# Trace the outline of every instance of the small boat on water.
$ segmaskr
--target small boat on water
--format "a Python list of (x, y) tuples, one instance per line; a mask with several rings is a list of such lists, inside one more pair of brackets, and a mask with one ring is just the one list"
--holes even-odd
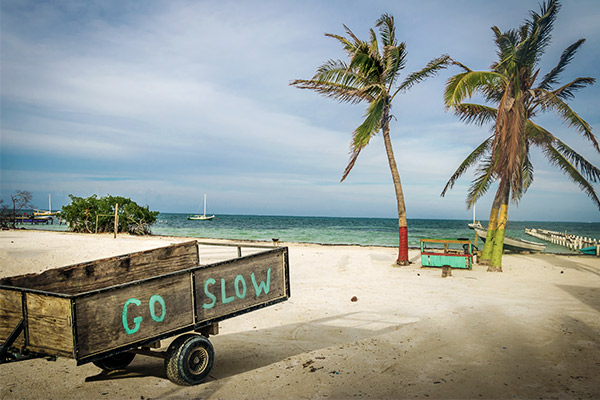
[[(546, 244), (505, 236), (503, 249), (515, 252), (542, 252), (546, 248)], [(487, 231), (479, 222), (475, 223), (468, 224), (469, 228), (474, 229), (478, 236), (484, 242), (485, 242)]]
[(52, 211), (51, 198), (51, 194), (49, 194), (49, 206), (48, 211), (44, 210), (34, 209), (33, 214), (34, 218), (38, 220), (52, 220), (54, 216), (55, 218), (61, 212), (59, 211)]
[(191, 215), (193, 216), (188, 216), (187, 220), (200, 220), (202, 221), (207, 220), (211, 220), (216, 217), (215, 216), (215, 215), (208, 216), (204, 215)]
[(206, 213), (206, 194), (204, 194), (204, 213), (201, 215), (194, 215), (188, 216), (187, 220), (196, 220), (200, 221), (211, 220), (215, 218), (215, 215), (207, 216)]

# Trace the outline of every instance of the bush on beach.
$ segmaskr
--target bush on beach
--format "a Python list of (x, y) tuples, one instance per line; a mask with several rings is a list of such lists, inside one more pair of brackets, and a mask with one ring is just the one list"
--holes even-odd
[(62, 207), (61, 217), (67, 221), (70, 231), (82, 233), (101, 233), (114, 232), (115, 228), (115, 210), (116, 204), (118, 204), (117, 211), (118, 218), (117, 233), (125, 232), (136, 235), (143, 235), (150, 234), (150, 226), (155, 222), (159, 212), (157, 211), (150, 211), (147, 205), (143, 207), (128, 198), (117, 196), (107, 196), (99, 198), (95, 195), (85, 198), (69, 195), (72, 203)]

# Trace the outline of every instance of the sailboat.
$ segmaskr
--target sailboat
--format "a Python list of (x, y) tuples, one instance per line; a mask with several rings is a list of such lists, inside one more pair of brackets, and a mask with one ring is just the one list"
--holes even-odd
[(59, 211), (52, 212), (51, 199), (51, 195), (49, 192), (49, 206), (48, 211), (35, 209), (33, 213), (35, 219), (39, 220), (48, 219), (52, 219), (52, 217), (59, 215)]
[(216, 217), (214, 216), (216, 215), (207, 216), (206, 213), (206, 194), (204, 194), (204, 213), (201, 215), (194, 215), (188, 216), (187, 220), (198, 220), (202, 221), (207, 220), (211, 220)]

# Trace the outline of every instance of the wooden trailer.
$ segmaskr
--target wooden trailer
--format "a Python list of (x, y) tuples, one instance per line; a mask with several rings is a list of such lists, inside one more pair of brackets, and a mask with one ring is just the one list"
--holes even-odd
[(473, 246), (470, 240), (464, 239), (450, 240), (452, 239), (420, 239), (421, 257), (421, 265), (424, 267), (447, 267), (463, 269), (472, 269), (473, 259)]
[[(236, 244), (238, 257), (205, 264), (200, 263), (199, 245), (207, 245), (195, 240), (165, 247), (48, 270), (42, 273), (8, 277), (0, 280), (0, 363), (38, 357), (55, 358), (61, 356), (75, 359), (78, 365), (90, 362), (105, 370), (125, 369), (137, 354), (164, 357), (167, 378), (178, 384), (185, 385), (199, 384), (208, 376), (214, 360), (214, 351), (208, 337), (217, 333), (219, 321), (288, 300), (290, 294), (288, 248)], [(178, 336), (163, 353), (158, 351), (160, 340)], [(242, 247), (255, 248), (253, 254), (241, 256)]]

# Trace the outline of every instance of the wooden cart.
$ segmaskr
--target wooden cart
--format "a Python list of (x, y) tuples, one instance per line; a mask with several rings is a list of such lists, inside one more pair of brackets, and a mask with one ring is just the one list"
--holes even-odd
[(467, 269), (472, 269), (473, 259), (473, 245), (468, 239), (459, 239), (455, 240), (447, 239), (420, 239), (421, 255), (421, 265), (424, 267), (442, 267), (447, 266), (452, 268)]
[[(219, 321), (287, 300), (290, 296), (288, 247), (275, 248), (268, 246), (236, 245), (238, 257), (202, 265), (199, 256), (199, 242), (191, 241), (165, 247), (48, 270), (42, 273), (17, 276), (0, 279), (0, 344), (0, 363), (38, 357), (55, 358), (59, 356), (74, 358), (78, 365), (90, 362), (105, 370), (123, 369), (132, 361), (136, 353), (164, 357), (167, 378), (178, 384), (185, 385), (199, 384), (209, 375), (214, 359), (214, 350), (207, 336), (218, 333)], [(178, 335), (165, 352), (156, 351), (161, 340)], [(245, 256), (241, 255), (241, 247), (261, 248), (256, 253)]]

